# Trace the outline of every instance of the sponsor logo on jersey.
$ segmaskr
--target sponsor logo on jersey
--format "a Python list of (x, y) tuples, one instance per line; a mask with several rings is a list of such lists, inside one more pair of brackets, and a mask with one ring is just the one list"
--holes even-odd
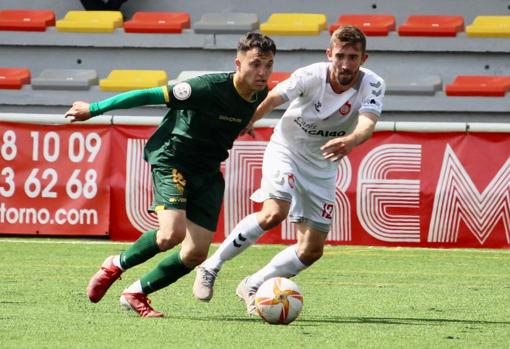
[(320, 112), (320, 110), (322, 106), (321, 102), (319, 100), (318, 102), (314, 104), (314, 109), (315, 107), (316, 112)]
[(219, 120), (224, 121), (230, 122), (241, 123), (243, 121), (242, 118), (232, 117), (223, 115), (219, 115)]
[(186, 82), (181, 82), (174, 86), (172, 90), (173, 94), (175, 98), (182, 101), (187, 99), (190, 97), (192, 89), (190, 84)]
[(297, 117), (294, 121), (304, 132), (308, 134), (313, 136), (330, 137), (337, 137), (344, 136), (346, 132), (342, 130), (327, 130), (319, 129), (315, 123), (308, 123), (301, 117)]
[(348, 100), (339, 110), (340, 114), (343, 116), (345, 116), (349, 114), (351, 110), (352, 105), (351, 105)]
[(168, 198), (168, 200), (170, 203), (186, 203), (187, 201), (187, 199), (183, 197), (172, 197)]

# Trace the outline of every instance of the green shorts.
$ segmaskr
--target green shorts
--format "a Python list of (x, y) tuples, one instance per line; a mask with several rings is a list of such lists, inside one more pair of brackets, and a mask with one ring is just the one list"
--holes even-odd
[(153, 204), (149, 210), (151, 212), (155, 212), (168, 209), (182, 209), (186, 211), (186, 216), (189, 220), (198, 225), (211, 231), (215, 231), (217, 226), (219, 213), (222, 205), (225, 183), (221, 172), (202, 174), (198, 175), (182, 174), (178, 169), (170, 167), (152, 167), (153, 191)]

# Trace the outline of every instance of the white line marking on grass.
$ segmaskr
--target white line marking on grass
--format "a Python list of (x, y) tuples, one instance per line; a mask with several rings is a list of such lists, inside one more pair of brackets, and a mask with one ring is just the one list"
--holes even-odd
[(17, 239), (6, 239), (0, 238), (0, 243), (4, 242), (6, 243), (10, 243), (43, 244), (75, 244), (96, 245), (105, 244), (109, 245), (111, 244), (116, 245), (120, 245), (131, 244), (131, 242), (104, 241), (86, 240), (58, 240), (36, 239), (29, 239), (25, 240)]

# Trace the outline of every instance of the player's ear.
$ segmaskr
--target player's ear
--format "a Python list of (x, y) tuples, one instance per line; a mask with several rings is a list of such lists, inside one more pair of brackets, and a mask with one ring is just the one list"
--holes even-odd
[(236, 67), (236, 71), (240, 71), (241, 61), (240, 57), (238, 56), (240, 55), (237, 55), (234, 62)]
[(326, 55), (328, 59), (328, 61), (330, 61), (331, 63), (332, 59), (332, 53), (331, 48), (328, 47), (326, 50)]
[(360, 64), (364, 64), (368, 58), (368, 54), (365, 53), (362, 59), (362, 63)]

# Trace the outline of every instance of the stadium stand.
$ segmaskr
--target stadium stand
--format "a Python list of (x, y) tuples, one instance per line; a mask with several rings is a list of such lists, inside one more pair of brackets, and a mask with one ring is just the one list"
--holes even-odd
[(260, 24), (260, 31), (267, 35), (318, 35), (327, 28), (327, 19), (325, 14), (309, 13), (272, 13), (266, 22)]
[(207, 13), (202, 15), (201, 19), (193, 24), (193, 30), (197, 33), (235, 34), (244, 33), (250, 31), (257, 30), (259, 27), (259, 20), (257, 14), (253, 13)]
[(468, 36), (473, 37), (510, 37), (510, 16), (478, 16), (474, 19), (473, 23), (467, 26), (466, 29)]
[(27, 68), (0, 68), (0, 89), (21, 89), (24, 84), (30, 84), (31, 74), (30, 70)]
[(31, 80), (31, 85), (34, 90), (44, 89), (51, 90), (89, 90), (92, 85), (98, 85), (98, 76), (96, 71), (92, 69), (45, 69), (36, 77)]
[(136, 89), (140, 89), (161, 86), (167, 83), (168, 79), (167, 72), (160, 70), (112, 70), (106, 79), (101, 79), (99, 82), (99, 86), (102, 91), (126, 91)]
[(442, 89), (442, 78), (438, 75), (414, 76), (404, 75), (391, 75), (385, 79), (386, 85), (386, 95), (434, 95)]
[(56, 29), (60, 32), (113, 32), (117, 28), (122, 26), (123, 22), (122, 12), (117, 11), (69, 11), (63, 19), (56, 22)]
[(437, 16), (429, 15), (423, 16), (415, 15), (409, 17), (406, 22), (398, 27), (398, 33), (402, 36), (455, 36), (460, 32), (464, 31), (464, 20), (462, 16), (443, 16), (441, 15)]
[[(460, 16), (465, 23), (473, 23), (476, 17), (506, 17), (510, 12), (508, 5), (500, 1), (463, 0), (461, 7), (457, 2), (409, 0), (392, 0), (365, 2), (351, 0), (335, 2), (328, 0), (281, 2), (262, 0), (255, 2), (232, 0), (219, 0), (213, 3), (208, 0), (180, 1), (153, 0), (149, 1), (128, 1), (121, 7), (126, 23), (134, 18), (137, 12), (184, 12), (189, 14), (191, 26), (177, 35), (126, 32), (122, 24), (109, 32), (62, 32), (49, 25), (44, 32), (0, 31), (0, 67), (28, 67), (35, 78), (47, 69), (76, 69), (95, 70), (98, 76), (104, 78), (113, 70), (164, 70), (172, 79), (187, 71), (231, 71), (235, 68), (232, 57), (240, 34), (219, 31), (199, 32), (194, 27), (206, 13), (232, 14), (239, 13), (255, 14), (259, 20), (265, 20), (275, 13), (324, 14), (327, 25), (316, 35), (272, 35), (278, 47), (275, 63), (275, 72), (292, 72), (298, 67), (326, 59), (325, 50), (329, 44), (329, 28), (342, 16), (361, 14), (394, 16), (396, 29), (406, 23), (411, 16)], [(510, 41), (494, 36), (475, 36), (467, 29), (449, 37), (421, 36), (402, 36), (393, 28), (384, 36), (368, 36), (367, 46), (369, 57), (364, 66), (377, 72), (387, 80), (388, 90), (384, 111), (384, 120), (395, 121), (431, 120), (452, 121), (479, 121), (510, 122), (508, 93), (504, 96), (458, 98), (448, 95), (442, 83), (452, 82), (459, 76), (510, 76), (510, 68), (507, 57), (510, 50)], [(98, 85), (92, 84), (88, 90), (69, 90), (69, 93), (56, 95), (51, 91), (24, 84), (20, 90), (3, 90), (0, 96), (0, 112), (33, 112), (60, 113), (75, 99), (95, 100), (111, 96), (111, 92), (101, 90)], [(0, 10), (45, 8), (54, 12), (57, 19), (63, 19), (69, 11), (82, 10), (80, 3), (63, 0), (43, 0), (36, 2), (25, 0), (5, 0), (0, 3)], [(162, 115), (164, 107), (159, 108), (143, 108), (124, 111), (122, 115)]]
[(0, 10), (0, 30), (19, 31), (45, 31), (48, 26), (55, 26), (55, 15), (53, 11), (49, 10)]
[(452, 83), (446, 86), (446, 94), (449, 96), (487, 96), (504, 97), (506, 93), (510, 90), (510, 76), (458, 76)]
[(190, 18), (189, 13), (185, 12), (144, 12), (140, 11), (135, 13), (131, 19), (127, 21), (123, 25), (125, 32), (134, 33), (182, 33), (182, 30), (190, 27)]
[(329, 26), (329, 32), (331, 33), (339, 27), (343, 25), (353, 25), (358, 27), (368, 36), (387, 36), (389, 32), (395, 30), (395, 16), (391, 15), (369, 14), (353, 14), (349, 15), (342, 15), (338, 17), (337, 21)]

